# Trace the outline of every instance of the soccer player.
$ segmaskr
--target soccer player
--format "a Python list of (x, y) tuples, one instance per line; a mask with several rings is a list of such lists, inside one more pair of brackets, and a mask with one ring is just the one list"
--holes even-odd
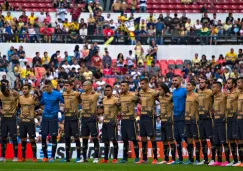
[(226, 161), (222, 163), (221, 167), (222, 166), (231, 166), (237, 163), (238, 162), (236, 141), (236, 131), (235, 126), (237, 122), (236, 118), (236, 114), (238, 106), (238, 97), (240, 93), (238, 89), (236, 88), (237, 84), (237, 83), (236, 79), (232, 78), (229, 78), (227, 81), (227, 88), (229, 91), (229, 92), (227, 96), (226, 115), (227, 117), (227, 137), (229, 141), (231, 148), (233, 157), (233, 161), (231, 163), (230, 160), (230, 155), (229, 144), (225, 144), (224, 148), (226, 159)]
[(208, 150), (207, 139), (209, 139), (211, 143), (212, 147), (212, 158), (211, 163), (214, 163), (215, 159), (215, 148), (213, 144), (213, 126), (212, 115), (213, 97), (212, 90), (208, 89), (209, 82), (207, 79), (201, 78), (199, 84), (198, 96), (199, 102), (199, 106), (198, 110), (199, 114), (199, 122), (198, 120), (199, 131), (204, 159), (196, 165), (200, 165), (209, 164), (208, 157)]
[[(198, 130), (199, 132), (197, 123), (198, 121), (198, 98), (198, 94), (194, 92), (196, 85), (197, 84), (193, 81), (189, 81), (187, 84), (186, 88), (188, 93), (187, 94), (186, 102), (185, 121), (184, 135), (187, 139), (188, 160), (185, 164), (196, 164), (199, 162), (200, 158), (200, 144), (198, 132)], [(193, 144), (193, 140), (194, 140), (196, 147), (196, 161), (194, 162), (193, 154), (194, 148)]]
[(77, 152), (77, 156), (76, 161), (80, 161), (81, 150), (81, 146), (79, 136), (79, 128), (80, 130), (79, 123), (79, 115), (78, 117), (79, 111), (78, 111), (80, 96), (80, 92), (75, 91), (71, 90), (73, 89), (73, 85), (72, 81), (66, 81), (64, 85), (65, 89), (65, 92), (63, 93), (64, 101), (64, 113), (65, 117), (64, 130), (65, 138), (66, 154), (66, 158), (62, 161), (66, 162), (70, 162), (70, 152), (71, 140), (71, 136), (73, 136), (75, 140)]
[(1, 108), (0, 112), (2, 116), (1, 125), (1, 131), (2, 145), (1, 143), (2, 157), (0, 158), (0, 162), (4, 162), (6, 161), (5, 157), (6, 153), (7, 140), (8, 134), (9, 133), (13, 143), (14, 151), (14, 157), (13, 161), (16, 162), (18, 161), (18, 151), (17, 134), (16, 115), (18, 103), (19, 94), (15, 91), (11, 91), (9, 87), (6, 85), (2, 85), (1, 88), (0, 96), (1, 104)]
[(243, 77), (239, 77), (237, 81), (237, 85), (238, 89), (240, 92), (238, 99), (238, 107), (236, 117), (237, 122), (236, 125), (236, 129), (235, 134), (236, 132), (236, 137), (238, 144), (239, 160), (241, 160), (232, 166), (243, 166)]
[(33, 155), (33, 162), (37, 162), (36, 155), (36, 151), (35, 132), (35, 121), (34, 123), (35, 115), (35, 108), (39, 103), (38, 96), (34, 94), (35, 95), (32, 95), (30, 94), (31, 86), (30, 84), (24, 84), (22, 88), (23, 95), (20, 96), (18, 101), (21, 109), (20, 118), (20, 122), (19, 127), (21, 140), (22, 150), (22, 158), (19, 159), (18, 162), (25, 162), (26, 153), (27, 135), (28, 134), (29, 135), (29, 139), (31, 143)]
[[(58, 119), (59, 103), (64, 103), (64, 101), (63, 97), (61, 93), (55, 90), (53, 90), (53, 86), (51, 81), (49, 80), (45, 80), (44, 85), (45, 92), (43, 93), (40, 104), (41, 104), (41, 108), (44, 110), (42, 116), (41, 128), (42, 142), (42, 148), (44, 155), (44, 159), (43, 157), (42, 162), (54, 162), (57, 145), (58, 125)], [(52, 138), (52, 152), (51, 157), (48, 161), (47, 149), (47, 146), (46, 137), (50, 134)]]
[[(164, 152), (165, 160), (159, 163), (160, 164), (169, 164), (173, 163), (176, 159), (175, 158), (175, 147), (173, 127), (173, 116), (172, 111), (173, 109), (172, 96), (170, 92), (169, 88), (166, 84), (162, 83), (158, 88), (159, 92), (159, 95), (160, 109), (161, 127), (162, 139), (164, 146)], [(169, 153), (171, 149), (172, 159), (172, 161), (169, 161)], [(170, 144), (170, 148), (169, 150), (169, 146)]]
[(132, 141), (134, 146), (135, 155), (136, 157), (134, 163), (135, 161), (135, 163), (139, 161), (139, 145), (137, 140), (136, 127), (135, 119), (136, 117), (134, 110), (135, 107), (138, 101), (138, 97), (135, 93), (129, 92), (129, 82), (125, 81), (122, 81), (121, 84), (121, 92), (120, 96), (121, 110), (121, 131), (122, 139), (124, 144), (123, 149), (123, 159), (119, 162), (122, 163), (127, 163), (128, 157), (129, 141)]
[(174, 136), (177, 143), (177, 148), (179, 159), (172, 163), (173, 164), (183, 164), (182, 147), (182, 140), (184, 137), (184, 127), (185, 111), (185, 107), (187, 91), (186, 88), (181, 87), (182, 78), (178, 75), (175, 75), (173, 78), (172, 82), (175, 88), (177, 88), (173, 91), (173, 95), (172, 98), (174, 106), (173, 105), (174, 119)]
[(98, 131), (97, 126), (98, 125), (97, 120), (97, 102), (99, 97), (99, 93), (94, 93), (92, 89), (92, 83), (89, 81), (85, 81), (83, 84), (83, 88), (85, 92), (84, 91), (81, 95), (81, 103), (82, 107), (81, 114), (81, 135), (83, 139), (83, 148), (82, 146), (83, 154), (83, 158), (77, 162), (81, 163), (85, 162), (89, 162), (87, 160), (87, 156), (88, 142), (90, 135), (93, 140), (95, 151), (95, 158), (92, 163), (97, 163), (99, 162), (98, 158), (99, 152)]
[(213, 140), (213, 144), (215, 145), (217, 152), (218, 158), (218, 162), (215, 162), (209, 165), (216, 166), (220, 166), (222, 163), (222, 153), (223, 149), (222, 145), (225, 145), (223, 146), (227, 147), (226, 128), (226, 123), (227, 125), (226, 118), (226, 108), (227, 96), (221, 91), (222, 87), (222, 84), (219, 82), (214, 82), (212, 86), (212, 92), (214, 96), (214, 102), (213, 106), (214, 114), (214, 121)]
[(103, 99), (104, 113), (103, 117), (104, 117), (102, 128), (102, 141), (104, 142), (105, 146), (105, 155), (103, 161), (102, 159), (102, 163), (107, 163), (109, 162), (108, 158), (110, 143), (110, 141), (112, 141), (114, 149), (113, 154), (113, 159), (112, 163), (117, 163), (118, 150), (117, 133), (117, 116), (120, 103), (118, 98), (112, 95), (113, 90), (111, 86), (110, 85), (106, 85), (105, 88), (105, 96)]
[(139, 124), (140, 129), (140, 133), (142, 144), (142, 149), (143, 159), (136, 163), (141, 164), (147, 163), (147, 141), (148, 143), (147, 137), (150, 137), (152, 144), (154, 159), (151, 164), (157, 164), (158, 160), (157, 155), (157, 143), (155, 139), (155, 117), (154, 119), (155, 110), (154, 112), (155, 102), (158, 96), (158, 93), (154, 90), (149, 88), (149, 82), (147, 78), (144, 78), (140, 80), (141, 89), (139, 93), (141, 106), (142, 106), (140, 118), (140, 126)]

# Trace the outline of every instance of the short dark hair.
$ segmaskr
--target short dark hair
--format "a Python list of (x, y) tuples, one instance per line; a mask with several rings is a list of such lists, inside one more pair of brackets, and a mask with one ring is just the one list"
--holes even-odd
[(123, 84), (128, 84), (129, 86), (129, 82), (124, 80), (124, 81), (121, 82), (121, 84), (125, 83)]
[(111, 88), (112, 90), (112, 86), (108, 84), (104, 87), (107, 88)]
[(47, 85), (52, 85), (52, 82), (49, 80), (45, 80), (44, 84)]
[(177, 77), (181, 78), (181, 76), (179, 75), (174, 75), (173, 78)]
[(239, 81), (243, 82), (243, 77), (239, 77), (238, 80), (241, 80)]
[(31, 84), (27, 83), (23, 85), (22, 88), (24, 87), (28, 87), (29, 91), (31, 88)]
[(215, 84), (219, 86), (221, 89), (222, 87), (222, 83), (218, 81), (216, 81), (212, 83)]
[(147, 83), (150, 81), (146, 78), (143, 78), (139, 81), (142, 82), (143, 80), (146, 84)]
[(196, 82), (192, 80), (190, 80), (189, 83), (193, 86), (195, 87), (196, 86)]
[(64, 84), (69, 84), (71, 87), (73, 84), (73, 82), (69, 80), (64, 82), (66, 83)]
[(228, 78), (227, 82), (228, 80), (232, 80), (232, 84), (236, 84), (235, 85), (237, 84), (237, 80), (234, 78)]
[(3, 84), (2, 84), (1, 89), (1, 93), (2, 91), (3, 95), (8, 87), (7, 85)]

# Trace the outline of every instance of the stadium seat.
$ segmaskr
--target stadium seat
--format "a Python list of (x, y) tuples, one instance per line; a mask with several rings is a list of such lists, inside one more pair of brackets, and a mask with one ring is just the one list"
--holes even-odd
[(159, 60), (160, 63), (163, 64), (161, 63), (166, 63), (167, 65), (167, 60)]
[(183, 67), (183, 64), (177, 64), (176, 67), (177, 69), (181, 69), (182, 71)]
[(175, 69), (176, 65), (174, 64), (169, 64), (169, 69)]
[(184, 65), (188, 64), (192, 65), (192, 64), (191, 60), (184, 60)]
[(28, 62), (29, 64), (32, 63), (32, 58), (25, 58)]
[(174, 60), (169, 60), (167, 61), (168, 65), (169, 65), (173, 64), (174, 66), (175, 62)]
[(115, 82), (115, 78), (108, 78), (108, 82), (107, 83), (112, 86), (113, 86)]
[(176, 59), (175, 64), (183, 64), (183, 60), (177, 60)]

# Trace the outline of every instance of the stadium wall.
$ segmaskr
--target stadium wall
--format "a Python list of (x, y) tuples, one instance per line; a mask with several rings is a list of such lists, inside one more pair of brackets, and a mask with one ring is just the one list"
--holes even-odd
[[(58, 159), (65, 158), (65, 144), (63, 143), (58, 143), (57, 149), (56, 152), (56, 158)], [(13, 146), (12, 144), (8, 144), (7, 146), (6, 159), (10, 159), (14, 157)], [(158, 155), (159, 159), (164, 157), (163, 150), (163, 145), (162, 141), (157, 143), (158, 147)], [(87, 157), (89, 158), (93, 158), (94, 154), (94, 147), (93, 143), (90, 143), (89, 146), (87, 153)], [(33, 155), (30, 142), (27, 145), (26, 154), (26, 158), (28, 159), (32, 159)], [(43, 152), (41, 147), (41, 143), (37, 143), (37, 159), (42, 159), (43, 157)], [(75, 143), (71, 143), (71, 159), (75, 159), (77, 155), (76, 150), (76, 145)], [(152, 145), (150, 141), (148, 144), (148, 149), (147, 153), (149, 158), (153, 158)], [(123, 156), (123, 143), (118, 143), (119, 148), (118, 153), (118, 158), (122, 158)], [(131, 151), (129, 151), (129, 155), (131, 158), (135, 158), (135, 155), (133, 145), (131, 142), (130, 147)], [(100, 142), (100, 156), (104, 158), (104, 144)], [(185, 142), (183, 142), (183, 155), (184, 157), (188, 157), (188, 155)], [(22, 155), (21, 144), (19, 144), (18, 151), (18, 157), (20, 158)], [(111, 142), (110, 147), (111, 147), (111, 151), (109, 154), (109, 158), (113, 158), (113, 145)], [(51, 144), (48, 144), (48, 157), (51, 157)], [(209, 158), (211, 155), (210, 147), (210, 143), (208, 140), (208, 147), (209, 145), (208, 153)], [(142, 148), (140, 148), (140, 156), (142, 156)], [(141, 142), (139, 142), (139, 146), (141, 147)], [(1, 150), (0, 152), (0, 157), (1, 155)], [(225, 155), (222, 156), (225, 157)], [(0, 146), (1, 148), (1, 143)], [(195, 152), (194, 155), (195, 157)]]
[[(186, 16), (190, 18), (193, 24), (194, 23), (195, 23), (197, 19), (201, 20), (203, 14), (199, 13), (187, 13)], [(149, 13), (134, 13), (134, 16), (135, 18), (140, 17), (143, 19), (147, 19), (149, 17)], [(228, 13), (220, 13), (218, 14), (217, 15), (217, 20), (221, 19), (223, 23), (225, 22), (226, 18), (228, 15)], [(49, 12), (50, 15), (52, 20), (50, 21), (53, 23), (55, 22), (57, 17), (56, 12)], [(112, 13), (111, 17), (109, 17), (115, 21), (115, 24), (117, 20), (120, 15), (120, 13)], [(90, 13), (81, 13), (79, 19), (84, 18), (85, 20), (89, 18)], [(11, 12), (11, 15), (18, 18), (22, 13), (23, 12), (19, 12), (15, 11), (17, 12)], [(238, 18), (242, 18), (242, 14), (240, 13), (234, 13), (233, 16), (235, 19)], [(66, 16), (66, 18), (69, 20), (67, 21), (71, 21), (71, 16), (69, 12)], [(30, 16), (31, 11), (26, 11), (26, 15), (29, 16)], [(213, 14), (211, 13), (208, 14), (209, 18), (213, 18)], [(158, 14), (154, 14), (155, 18), (157, 19), (160, 13), (156, 13)], [(6, 16), (7, 12), (3, 10), (2, 15)], [(41, 13), (39, 12), (35, 12), (35, 16), (39, 17), (37, 16)], [(178, 14), (179, 19), (182, 15), (182, 13), (178, 13)], [(108, 13), (103, 13), (102, 15), (106, 17)], [(174, 17), (174, 15), (172, 12), (169, 16)], [(165, 18), (166, 14), (167, 13), (162, 13)], [(128, 17), (130, 17), (130, 14), (128, 14)]]
[[(190, 46), (182, 45), (168, 45), (164, 46), (162, 45), (158, 47), (158, 59), (180, 59), (184, 60), (187, 59), (193, 59), (195, 53), (199, 53), (199, 57), (205, 54), (210, 61), (212, 55), (216, 55), (215, 56), (217, 60), (220, 54), (223, 54), (224, 57), (226, 53), (230, 51), (230, 48), (234, 48), (236, 53), (238, 53), (238, 49), (242, 48), (242, 46), (240, 45), (228, 45), (212, 46), (208, 46), (194, 45), (196, 46), (188, 45)], [(25, 53), (26, 51), (26, 57), (30, 58), (34, 57), (36, 52), (40, 52), (42, 58), (44, 52), (46, 51), (50, 54), (48, 55), (50, 56), (58, 50), (60, 50), (62, 58), (64, 56), (64, 52), (67, 51), (71, 57), (73, 54), (75, 44), (48, 44), (28, 43), (24, 43), (26, 44), (20, 43), (1, 43), (1, 50), (2, 55), (7, 54), (7, 51), (11, 48), (9, 47), (13, 46), (17, 49), (21, 44), (24, 48)], [(104, 52), (104, 48), (107, 47), (110, 55), (113, 59), (117, 58), (118, 54), (122, 52), (125, 57), (128, 55), (129, 50), (134, 50), (135, 46), (129, 45), (111, 45), (107, 46), (103, 45), (99, 45), (101, 54), (100, 52), (101, 57)], [(145, 56), (149, 47), (144, 45), (143, 47), (145, 51)], [(83, 46), (82, 44), (79, 44), (81, 50)]]

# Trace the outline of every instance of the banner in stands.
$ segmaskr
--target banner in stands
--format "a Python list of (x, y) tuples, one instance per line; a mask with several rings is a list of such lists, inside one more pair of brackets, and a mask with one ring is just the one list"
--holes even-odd
[[(56, 155), (56, 159), (66, 158), (65, 157), (65, 144), (63, 143), (59, 143), (57, 147)], [(14, 156), (13, 151), (13, 145), (8, 143), (7, 147), (6, 158), (11, 160)], [(87, 157), (89, 158), (93, 158), (94, 156), (94, 148), (93, 143), (89, 143), (89, 148), (87, 152)], [(43, 158), (42, 146), (40, 142), (38, 145), (37, 143), (37, 156), (38, 160)], [(158, 158), (162, 158), (164, 157), (163, 152), (163, 144), (162, 142), (158, 142)], [(71, 157), (76, 160), (76, 155), (77, 155), (75, 146), (77, 145), (73, 142), (71, 145)], [(28, 159), (32, 159), (32, 153), (31, 144), (27, 144), (27, 149), (26, 158)], [(123, 154), (123, 143), (118, 143), (119, 147), (118, 156), (118, 158), (122, 158)], [(148, 151), (147, 153), (149, 158), (153, 158), (152, 146), (150, 142), (148, 144)], [(133, 146), (131, 142), (130, 144), (129, 157), (131, 158), (135, 158), (135, 154), (133, 150)], [(100, 158), (104, 157), (104, 144), (100, 142)], [(183, 143), (183, 156), (186, 157), (188, 156), (185, 143)], [(110, 150), (109, 158), (113, 158), (113, 147), (112, 142), (110, 146), (111, 152)], [(21, 147), (20, 143), (18, 149), (18, 157), (20, 158), (22, 154)], [(51, 144), (49, 144), (48, 147), (48, 157), (51, 157)], [(140, 158), (142, 155), (142, 148), (141, 148), (140, 149)], [(209, 158), (211, 155), (211, 153), (209, 149), (208, 152)], [(210, 149), (210, 144), (208, 141), (208, 145)], [(1, 155), (1, 149), (0, 151), (0, 157)], [(141, 144), (140, 142), (139, 145), (141, 147)]]

